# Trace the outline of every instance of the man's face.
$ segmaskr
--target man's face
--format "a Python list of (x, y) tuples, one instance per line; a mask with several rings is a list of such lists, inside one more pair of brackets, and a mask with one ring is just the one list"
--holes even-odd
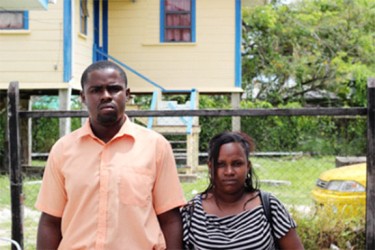
[(122, 121), (122, 117), (123, 119), (126, 104), (125, 104), (130, 92), (129, 88), (126, 88), (124, 80), (120, 76), (119, 72), (111, 68), (105, 68), (107, 69), (96, 70), (89, 73), (88, 80), (84, 85), (84, 89), (82, 90), (81, 97), (83, 102), (87, 106), (90, 118), (92, 124), (99, 124), (103, 126), (111, 126)]

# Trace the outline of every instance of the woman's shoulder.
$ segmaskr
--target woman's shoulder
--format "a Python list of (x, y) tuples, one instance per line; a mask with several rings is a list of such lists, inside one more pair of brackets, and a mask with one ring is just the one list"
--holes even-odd
[(197, 206), (201, 206), (202, 202), (202, 195), (200, 194), (198, 194), (195, 196), (184, 205), (181, 210), (184, 211), (192, 209)]

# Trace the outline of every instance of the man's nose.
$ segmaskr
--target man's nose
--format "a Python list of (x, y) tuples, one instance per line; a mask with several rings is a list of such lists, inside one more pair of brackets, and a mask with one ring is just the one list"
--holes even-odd
[(111, 98), (111, 94), (110, 93), (107, 89), (103, 89), (102, 98), (105, 99)]

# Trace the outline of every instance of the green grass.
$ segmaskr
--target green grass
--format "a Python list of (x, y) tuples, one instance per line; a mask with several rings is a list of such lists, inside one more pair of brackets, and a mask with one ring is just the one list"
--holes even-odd
[[(252, 161), (257, 175), (258, 175), (261, 185), (261, 189), (271, 192), (284, 203), (290, 205), (312, 205), (311, 191), (315, 185), (315, 183), (321, 172), (335, 167), (334, 157), (324, 157), (318, 158), (306, 157), (296, 158), (286, 157), (276, 159), (256, 158)], [(283, 181), (291, 185), (270, 185), (264, 180)]]

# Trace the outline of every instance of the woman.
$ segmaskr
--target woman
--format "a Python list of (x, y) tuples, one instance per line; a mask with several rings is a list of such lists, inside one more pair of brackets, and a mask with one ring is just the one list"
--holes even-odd
[(249, 160), (249, 155), (255, 146), (248, 135), (238, 132), (224, 132), (213, 137), (209, 142), (208, 162), (210, 182), (206, 190), (192, 199), (181, 211), (183, 220), (183, 233), (184, 247), (188, 249), (277, 249), (304, 249), (295, 230), (296, 224), (282, 204), (271, 194), (269, 201), (272, 220), (269, 222), (262, 205), (257, 180)]

